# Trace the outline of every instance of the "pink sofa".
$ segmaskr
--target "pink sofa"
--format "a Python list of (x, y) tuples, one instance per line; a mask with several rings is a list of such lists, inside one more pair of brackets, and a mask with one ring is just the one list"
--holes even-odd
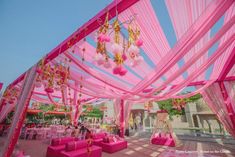
[(113, 153), (124, 149), (127, 148), (127, 141), (123, 140), (120, 140), (120, 141), (105, 143), (107, 142), (100, 142), (100, 146), (101, 146), (103, 151), (109, 153)]
[(90, 154), (88, 151), (88, 145), (87, 141), (83, 140), (81, 141), (76, 141), (67, 143), (66, 146), (65, 150), (61, 151), (58, 157), (101, 157), (102, 155), (102, 148), (94, 145), (90, 146)]
[(103, 140), (103, 138), (108, 134), (104, 133), (99, 133), (91, 135), (94, 137), (92, 137), (93, 141), (93, 144), (99, 146), (100, 146), (100, 144)]
[(173, 147), (175, 147), (175, 143), (174, 139), (173, 139), (171, 134), (166, 135), (158, 134), (157, 136), (152, 138), (151, 141), (152, 144), (161, 145)]
[(67, 137), (63, 138), (58, 138), (52, 139), (52, 141), (50, 146), (48, 146), (47, 150), (46, 157), (55, 157), (59, 156), (60, 151), (65, 150), (65, 145), (69, 142), (73, 141), (77, 141), (79, 139), (72, 137)]

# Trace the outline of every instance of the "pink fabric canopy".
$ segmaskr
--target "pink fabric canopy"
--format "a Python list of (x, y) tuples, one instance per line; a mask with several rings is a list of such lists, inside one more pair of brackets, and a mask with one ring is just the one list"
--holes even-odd
[[(234, 64), (235, 52), (234, 48), (235, 42), (235, 4), (233, 0), (166, 0), (165, 3), (177, 40), (176, 44), (171, 48), (160, 22), (157, 16), (150, 0), (117, 0), (99, 13), (44, 57), (46, 63), (51, 65), (56, 64), (65, 59), (71, 60), (70, 64), (71, 77), (64, 92), (57, 91), (52, 94), (48, 94), (44, 91), (44, 87), (38, 88), (35, 87), (32, 97), (33, 100), (60, 105), (70, 105), (74, 110), (73, 115), (76, 119), (80, 114), (76, 102), (80, 94), (82, 94), (83, 103), (93, 101), (102, 98), (115, 100), (114, 104), (118, 104), (120, 100), (125, 100), (126, 110), (129, 111), (134, 102), (143, 102), (151, 100), (162, 100), (170, 98), (183, 97), (190, 96), (194, 94), (201, 93), (214, 112), (218, 115), (218, 109), (227, 105), (228, 101), (215, 104), (215, 97), (210, 93), (215, 88), (219, 95), (216, 99), (223, 100), (226, 98), (221, 96), (221, 88), (217, 87), (218, 82), (224, 81), (229, 77), (233, 78), (235, 71)], [(95, 41), (95, 33), (100, 25), (100, 21), (104, 22), (107, 10), (110, 13), (109, 19), (115, 18), (116, 8), (119, 13), (118, 20), (123, 23), (122, 29), (127, 29), (128, 25), (126, 23), (132, 15), (136, 15), (135, 24), (140, 28), (140, 36), (144, 43), (142, 47), (144, 62), (135, 67), (131, 67), (128, 62), (123, 65), (129, 71), (125, 76), (114, 75), (111, 68), (105, 68), (95, 63), (94, 58), (96, 51), (95, 45), (91, 43)], [(235, 136), (232, 116), (217, 115), (224, 124), (229, 132)], [(234, 104), (232, 100), (234, 91), (234, 84), (225, 83), (225, 87), (228, 91), (229, 104), (234, 108)], [(191, 93), (185, 95), (181, 92), (193, 84), (201, 87)], [(213, 26), (223, 17), (223, 24), (219, 30), (213, 35), (211, 34)], [(16, 86), (19, 88), (23, 87), (21, 83), (25, 74), (23, 74), (8, 87)], [(1, 105), (1, 117), (10, 111), (10, 107)], [(115, 117), (117, 120), (120, 113), (119, 106), (115, 105)], [(206, 77), (209, 67), (213, 67), (209, 80)], [(113, 39), (107, 46), (108, 53), (113, 55), (111, 51), (111, 46)], [(218, 45), (211, 55), (209, 53), (210, 49), (216, 44)], [(128, 40), (122, 32), (121, 40)], [(184, 63), (181, 67), (177, 64), (183, 59)], [(111, 61), (111, 66), (114, 67), (115, 63)], [(223, 112), (227, 113), (227, 109), (223, 109)], [(187, 72), (186, 78), (182, 75)], [(83, 40), (85, 37), (90, 40)], [(109, 33), (112, 38), (113, 33)], [(124, 114), (128, 116), (128, 111)], [(84, 56), (84, 61), (81, 60)]]

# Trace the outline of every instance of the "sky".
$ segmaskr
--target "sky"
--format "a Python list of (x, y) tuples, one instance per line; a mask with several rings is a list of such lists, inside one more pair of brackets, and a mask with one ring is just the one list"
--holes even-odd
[(15, 0), (1, 0), (0, 3), (0, 82), (3, 82), (5, 87), (17, 78), (21, 74), (27, 70), (60, 43), (86, 22), (94, 16), (101, 10), (109, 4), (110, 4), (112, 0), (99, 0), (99, 3), (94, 4), (95, 0), (21, 0), (23, 1)]
[[(5, 87), (33, 65), (81, 26), (105, 7), (113, 1), (111, 0), (60, 0), (25, 0), (21, 1), (17, 0), (1, 0), (0, 3), (0, 82), (3, 82)], [(152, 5), (164, 32), (171, 48), (177, 43), (176, 37), (164, 0), (152, 0)], [(223, 21), (222, 17), (212, 29), (212, 36), (217, 32), (222, 25)], [(177, 63), (179, 67), (183, 66), (185, 60), (181, 60)], [(207, 72), (206, 78), (208, 79), (212, 69), (211, 66)], [(212, 54), (217, 47), (216, 44), (209, 53)], [(187, 71), (182, 75), (185, 79), (187, 76)], [(149, 62), (150, 66), (155, 66), (154, 63)]]

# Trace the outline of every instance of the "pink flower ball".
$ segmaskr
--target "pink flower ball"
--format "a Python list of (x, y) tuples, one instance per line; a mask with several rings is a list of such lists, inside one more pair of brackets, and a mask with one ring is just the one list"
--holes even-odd
[(122, 68), (120, 66), (116, 66), (113, 70), (113, 74), (119, 74)]
[(127, 60), (127, 56), (124, 54), (122, 54), (122, 58), (124, 61)]
[(102, 34), (99, 34), (98, 38), (97, 38), (99, 42), (104, 42), (105, 40), (105, 34), (101, 33)]
[(120, 76), (124, 76), (127, 72), (127, 70), (123, 68), (122, 69), (119, 73)]
[(136, 46), (141, 47), (143, 44), (143, 40), (141, 39), (137, 39), (135, 43), (136, 43)]
[(44, 89), (46, 90), (45, 91), (48, 93), (53, 93), (54, 92), (53, 88), (48, 87)]
[(131, 45), (128, 50), (128, 53), (136, 56), (137, 55), (139, 54), (139, 48), (137, 46)]
[(40, 74), (42, 73), (42, 70), (39, 68), (37, 68), (36, 71), (39, 75)]
[(110, 37), (108, 35), (104, 35), (104, 41), (106, 42), (110, 42)]

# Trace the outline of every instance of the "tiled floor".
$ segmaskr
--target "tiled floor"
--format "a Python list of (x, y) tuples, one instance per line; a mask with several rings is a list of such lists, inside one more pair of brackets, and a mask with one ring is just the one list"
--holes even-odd
[[(230, 157), (234, 157), (235, 155), (235, 147), (231, 146), (223, 145), (217, 143), (205, 142), (189, 141), (183, 140), (183, 145), (177, 148), (173, 148), (169, 147), (153, 145), (149, 143), (149, 139), (148, 138), (138, 137), (129, 137), (131, 138), (127, 138), (128, 144), (128, 148), (126, 149), (113, 154), (109, 154), (105, 153), (102, 154), (103, 157), (157, 157), (155, 156), (164, 157), (199, 157), (197, 156), (204, 157), (210, 157), (214, 156), (219, 157), (226, 157), (226, 156)], [(24, 150), (26, 154), (30, 155), (32, 157), (45, 157), (46, 151), (48, 144), (49, 143), (45, 141), (31, 140), (19, 140), (18, 145), (20, 149)], [(0, 138), (0, 146), (2, 146), (4, 139), (5, 138)]]

